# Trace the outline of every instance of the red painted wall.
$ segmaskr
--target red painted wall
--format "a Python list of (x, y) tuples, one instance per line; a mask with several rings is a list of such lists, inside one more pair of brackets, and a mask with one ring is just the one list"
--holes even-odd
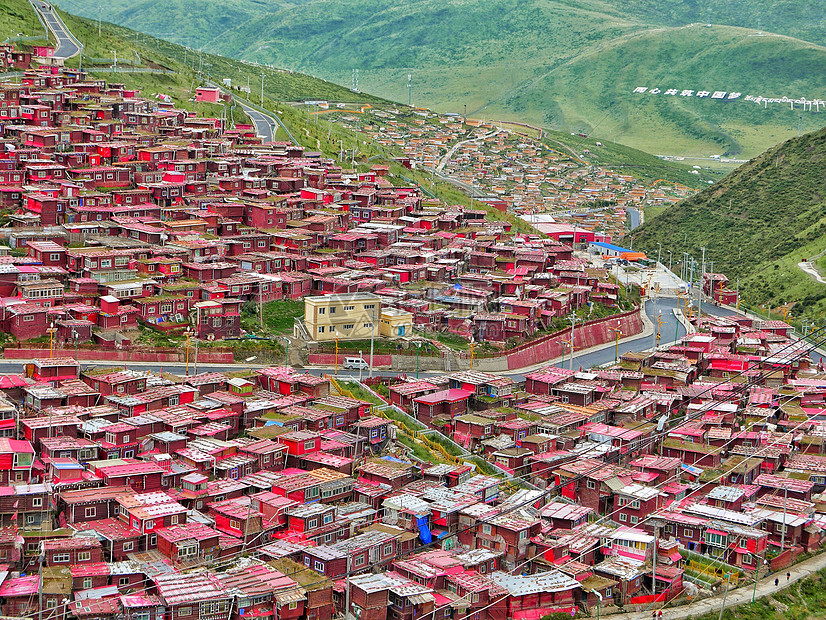
[[(643, 326), (639, 308), (632, 311), (619, 315), (589, 322), (574, 329), (574, 347), (575, 351), (615, 341), (615, 333), (608, 328), (616, 328), (619, 322), (619, 329), (627, 336), (634, 335), (642, 332)], [(556, 358), (569, 351), (566, 342), (570, 337), (570, 330), (565, 329), (536, 342), (520, 346), (507, 356), (508, 368), (513, 369), (540, 363)]]

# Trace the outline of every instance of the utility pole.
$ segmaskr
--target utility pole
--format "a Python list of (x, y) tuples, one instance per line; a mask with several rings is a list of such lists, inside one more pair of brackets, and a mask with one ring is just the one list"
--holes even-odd
[(660, 340), (661, 336), (662, 318), (662, 311), (660, 311), (657, 317), (657, 325), (656, 340), (655, 347), (658, 347), (659, 345)]
[(652, 575), (652, 594), (654, 595), (654, 599), (653, 603), (656, 603), (656, 596), (657, 592), (656, 587), (656, 574), (658, 551), (658, 537), (659, 529), (656, 525), (654, 528), (654, 552), (652, 566), (653, 564)]
[(260, 105), (263, 109), (264, 103), (264, 75), (262, 72), (261, 77), (261, 90)]
[(369, 378), (373, 378), (374, 352), (374, 344), (375, 322), (375, 307), (376, 303), (374, 301), (373, 307), (371, 313), (371, 321), (370, 344), (370, 360), (369, 364), (370, 368), (369, 373)]
[(98, 7), (98, 36), (100, 39), (101, 35), (101, 21), (102, 7), (100, 4)]
[(195, 348), (194, 361), (193, 374), (196, 375), (198, 374), (198, 369), (197, 371), (198, 363), (199, 340), (196, 336), (195, 343)]
[(408, 74), (407, 91), (408, 89), (408, 105), (410, 108), (411, 104), (411, 100), (412, 78), (412, 74)]
[(781, 553), (785, 548), (785, 538), (787, 526), (786, 522), (787, 514), (787, 507), (788, 485), (787, 483), (784, 483), (784, 494), (783, 515), (783, 519), (781, 539)]
[(705, 257), (705, 252), (706, 248), (701, 246), (702, 254), (702, 262), (701, 273), (699, 279), (698, 302), (698, 329), (700, 324), (699, 322), (701, 315), (702, 300), (703, 292), (703, 281), (706, 270)]
[(45, 552), (43, 547), (43, 543), (41, 540), (40, 547), (40, 552), (38, 572), (39, 583), (38, 586), (38, 620), (43, 620), (43, 594), (42, 583), (43, 565), (45, 561)]
[(572, 315), (569, 319), (572, 325), (571, 330), (570, 353), (570, 364), (569, 369), (573, 372), (574, 347), (574, 330), (576, 322), (576, 316)]
[(722, 617), (725, 606), (730, 580), (730, 573), (725, 573), (726, 582), (726, 586), (718, 620), (722, 620)]

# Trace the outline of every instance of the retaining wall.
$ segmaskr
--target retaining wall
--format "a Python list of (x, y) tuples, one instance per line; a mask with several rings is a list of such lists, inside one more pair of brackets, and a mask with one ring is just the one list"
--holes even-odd
[[(643, 332), (643, 323), (639, 308), (632, 311), (618, 315), (588, 322), (573, 329), (574, 351), (585, 349), (615, 341), (617, 337), (612, 329), (619, 328), (625, 338)], [(567, 342), (570, 338), (572, 332), (567, 329), (548, 336), (541, 340), (517, 347), (513, 352), (507, 355), (507, 369), (515, 369), (541, 363), (561, 356), (570, 352)]]
[[(336, 353), (309, 353), (309, 365), (334, 366), (336, 362)], [(374, 366), (391, 366), (392, 362), (392, 356), (383, 354), (381, 355), (374, 354), (373, 358)], [(338, 353), (338, 366), (342, 366), (346, 357), (357, 357), (357, 354), (345, 353)], [(369, 352), (362, 356), (365, 361), (370, 362)]]
[[(167, 351), (148, 351), (144, 349), (107, 350), (101, 349), (78, 349), (76, 358), (80, 361), (95, 360), (125, 362), (141, 362), (180, 363), (186, 361), (186, 350), (171, 349)], [(49, 348), (28, 347), (26, 348), (6, 348), (4, 352), (4, 359), (28, 359), (49, 357)], [(197, 359), (199, 364), (217, 363), (222, 364), (230, 364), (234, 362), (232, 351), (207, 351), (199, 350)], [(68, 357), (75, 358), (75, 351), (72, 347), (68, 349), (54, 348), (53, 357)], [(195, 363), (194, 346), (190, 351), (190, 364)]]

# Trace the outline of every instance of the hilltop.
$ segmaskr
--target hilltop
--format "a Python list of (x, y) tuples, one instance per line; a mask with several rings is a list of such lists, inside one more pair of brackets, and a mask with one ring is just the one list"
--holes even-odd
[[(350, 86), (354, 69), (359, 69), (359, 88), (398, 101), (407, 101), (407, 74), (413, 74), (412, 102), (442, 111), (467, 112), (479, 117), (519, 120), (566, 132), (591, 134), (659, 154), (706, 156), (712, 153), (752, 156), (797, 133), (799, 113), (779, 104), (766, 110), (741, 101), (727, 106), (711, 100), (638, 96), (631, 92), (638, 86), (751, 93), (768, 96), (814, 97), (826, 87), (826, 50), (820, 46), (826, 26), (814, 2), (779, 2), (766, 6), (753, 1), (699, 3), (690, 1), (663, 4), (652, 0), (548, 0), (488, 2), (481, 0), (388, 2), (376, 0), (295, 0), (214, 3), (208, 0), (112, 0), (104, 17), (176, 42), (232, 56), (305, 71)], [(94, 18), (98, 16), (98, 0), (63, 0), (65, 7)], [(822, 126), (819, 115), (803, 114), (804, 131)], [(713, 28), (704, 27), (707, 5), (712, 8)], [(756, 37), (758, 16), (766, 32)]]
[[(634, 246), (656, 254), (658, 242), (664, 251), (671, 250), (676, 260), (685, 251), (699, 259), (701, 246), (706, 246), (706, 261), (714, 261), (714, 270), (726, 273), (732, 281), (739, 278), (745, 301), (754, 306), (770, 304), (774, 307), (795, 301), (794, 315), (821, 316), (826, 309), (826, 285), (817, 282), (798, 267), (798, 262), (819, 256), (826, 248), (826, 177), (823, 172), (826, 165), (826, 129), (786, 141), (745, 164), (711, 187), (675, 205), (649, 221), (634, 234)], [(821, 260), (814, 263), (820, 268), (826, 267)]]

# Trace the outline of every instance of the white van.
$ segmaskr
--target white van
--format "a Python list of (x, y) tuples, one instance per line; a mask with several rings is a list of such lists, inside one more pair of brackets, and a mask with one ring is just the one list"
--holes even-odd
[(362, 358), (349, 357), (345, 359), (343, 366), (344, 369), (357, 369), (364, 370), (369, 369), (368, 363)]

